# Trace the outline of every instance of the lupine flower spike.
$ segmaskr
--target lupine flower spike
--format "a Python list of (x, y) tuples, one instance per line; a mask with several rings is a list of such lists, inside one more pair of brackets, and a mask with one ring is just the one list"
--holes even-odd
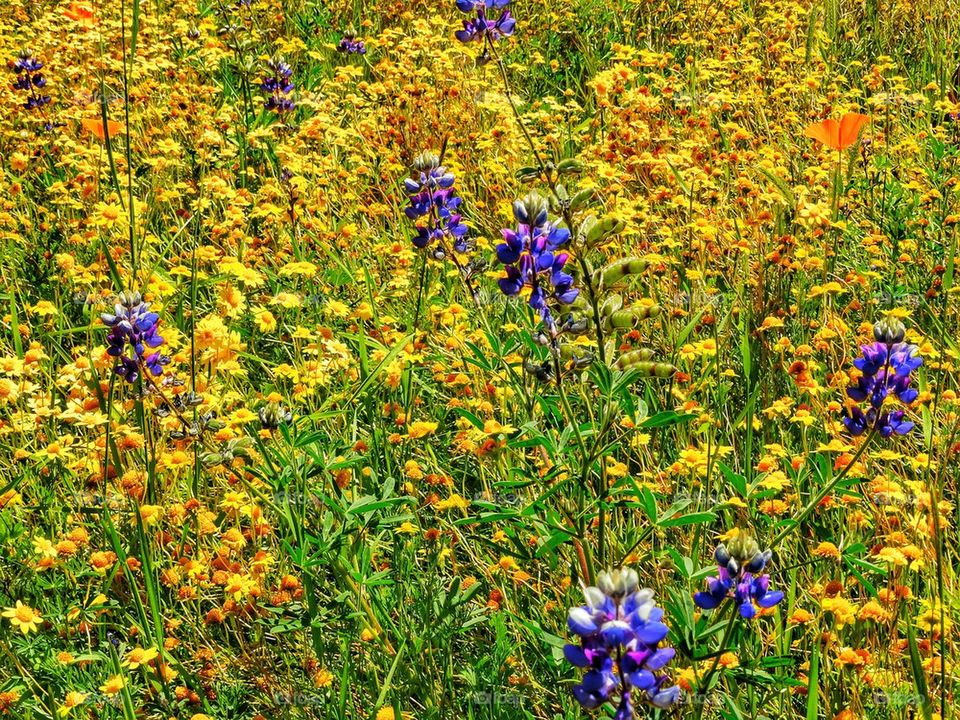
[(552, 335), (556, 335), (557, 329), (548, 301), (552, 300), (562, 304), (572, 304), (580, 292), (573, 286), (573, 278), (563, 270), (570, 255), (556, 251), (570, 239), (570, 231), (566, 228), (558, 227), (548, 220), (547, 201), (533, 191), (521, 201), (515, 201), (513, 207), (514, 215), (519, 224), (516, 230), (506, 229), (502, 231), (504, 242), (497, 246), (497, 258), (505, 267), (506, 275), (499, 280), (499, 286), (504, 295), (518, 296), (525, 287), (530, 289), (529, 306), (536, 310)]
[(495, 41), (513, 34), (516, 21), (511, 15), (509, 10), (503, 10), (497, 19), (487, 17), (487, 12), (499, 10), (509, 4), (509, 0), (457, 0), (457, 6), (463, 13), (475, 13), (475, 18), (463, 21), (464, 28), (454, 33), (459, 41), (466, 43), (477, 41), (482, 41), (486, 38)]
[(905, 329), (903, 323), (894, 318), (885, 318), (874, 326), (874, 343), (860, 347), (863, 356), (854, 361), (854, 365), (861, 373), (855, 384), (847, 388), (847, 395), (858, 403), (869, 402), (866, 412), (858, 405), (845, 409), (844, 424), (851, 435), (858, 436), (871, 429), (875, 429), (882, 437), (907, 434), (914, 426), (913, 422), (906, 420), (904, 410), (887, 411), (883, 409), (887, 398), (893, 394), (905, 407), (911, 405), (918, 397), (918, 391), (910, 386), (911, 373), (922, 365), (922, 359), (916, 356), (917, 346), (904, 343)]
[(356, 39), (355, 31), (351, 28), (348, 28), (337, 47), (338, 52), (350, 54), (366, 54), (366, 49), (364, 41)]
[[(157, 351), (147, 354), (147, 348), (154, 349), (158, 348), (165, 342), (158, 332), (159, 315), (150, 310), (150, 303), (144, 302), (138, 292), (120, 293), (113, 313), (103, 313), (100, 320), (111, 329), (108, 338), (108, 354), (118, 360), (115, 370), (120, 377), (129, 382), (135, 382), (144, 366), (153, 376), (161, 376), (163, 366), (169, 362), (169, 358)], [(129, 346), (132, 352), (128, 354), (125, 349)]]
[(13, 65), (13, 70), (16, 75), (12, 88), (25, 94), (23, 107), (29, 110), (40, 108), (48, 104), (52, 99), (44, 92), (47, 82), (41, 71), (44, 64), (27, 52), (23, 52), (18, 56)]
[(584, 588), (586, 605), (569, 609), (568, 628), (580, 638), (579, 645), (567, 644), (564, 649), (565, 658), (575, 666), (586, 669), (582, 682), (573, 688), (574, 696), (585, 709), (597, 708), (619, 694), (614, 720), (628, 720), (634, 717), (635, 706), (646, 703), (662, 709), (677, 703), (680, 687), (669, 685), (669, 677), (661, 672), (675, 655), (674, 648), (659, 646), (669, 632), (663, 621), (664, 611), (655, 604), (652, 589), (638, 589), (638, 574), (632, 568), (599, 573), (596, 587)]
[(426, 151), (416, 159), (414, 166), (416, 174), (404, 181), (404, 187), (409, 197), (409, 206), (404, 210), (408, 218), (417, 221), (416, 233), (411, 242), (420, 250), (432, 244), (436, 244), (435, 257), (442, 258), (445, 254), (447, 241), (451, 242), (454, 251), (462, 253), (467, 251), (467, 229), (458, 210), (461, 202), (454, 189), (455, 176), (440, 164), (439, 156)]
[(706, 591), (695, 593), (694, 604), (703, 609), (715, 609), (730, 597), (736, 604), (740, 615), (746, 619), (755, 618), (760, 607), (764, 609), (774, 607), (785, 597), (783, 592), (769, 590), (770, 578), (769, 574), (761, 574), (772, 556), (772, 550), (762, 550), (752, 536), (742, 531), (738, 531), (727, 545), (719, 544), (714, 554), (718, 567), (718, 576), (709, 578)]
[(281, 113), (285, 113), (293, 110), (295, 106), (294, 99), (290, 96), (294, 89), (294, 85), (292, 81), (292, 69), (286, 62), (279, 58), (270, 60), (267, 64), (269, 74), (261, 81), (261, 90), (268, 94), (264, 104), (267, 109)]

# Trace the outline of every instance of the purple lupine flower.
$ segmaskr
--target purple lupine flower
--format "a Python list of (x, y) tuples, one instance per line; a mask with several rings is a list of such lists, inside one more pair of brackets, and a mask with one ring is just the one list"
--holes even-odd
[(465, 13), (475, 13), (475, 17), (463, 21), (463, 29), (455, 32), (455, 36), (462, 42), (482, 41), (486, 38), (495, 41), (513, 34), (516, 22), (508, 10), (504, 10), (496, 19), (487, 16), (488, 11), (495, 10), (505, 7), (511, 0), (456, 0), (458, 9)]
[(13, 71), (17, 76), (12, 85), (12, 89), (26, 93), (23, 105), (25, 109), (32, 110), (45, 106), (51, 101), (51, 97), (43, 92), (47, 84), (46, 80), (42, 73), (43, 63), (27, 52), (22, 52), (13, 63)]
[(564, 654), (569, 663), (587, 670), (581, 682), (573, 688), (574, 697), (584, 708), (593, 709), (611, 700), (617, 692), (620, 696), (614, 717), (618, 720), (631, 720), (636, 703), (645, 702), (660, 708), (667, 708), (678, 701), (680, 689), (676, 686), (669, 686), (669, 677), (661, 671), (676, 654), (673, 648), (659, 646), (669, 632), (663, 621), (664, 611), (655, 605), (652, 589), (638, 589), (638, 575), (631, 568), (599, 573), (597, 587), (588, 587), (584, 590), (586, 605), (569, 609), (568, 628), (580, 638), (579, 645), (566, 644)]
[(366, 54), (366, 49), (364, 41), (356, 39), (356, 35), (352, 28), (348, 28), (337, 47), (338, 52), (353, 54)]
[(770, 576), (762, 572), (772, 556), (772, 550), (761, 551), (753, 537), (746, 533), (739, 533), (728, 545), (718, 544), (714, 555), (718, 565), (718, 576), (707, 578), (707, 590), (694, 595), (694, 604), (703, 609), (716, 609), (728, 598), (733, 598), (742, 618), (751, 619), (757, 615), (757, 608), (771, 608), (784, 599), (784, 592), (769, 590)]
[(504, 265), (506, 275), (499, 280), (499, 287), (505, 295), (516, 296), (526, 287), (530, 288), (529, 305), (538, 312), (551, 333), (556, 333), (556, 326), (549, 305), (550, 300), (569, 305), (577, 298), (579, 291), (573, 287), (573, 277), (563, 271), (570, 255), (556, 251), (570, 239), (569, 229), (557, 226), (548, 220), (547, 201), (535, 193), (530, 193), (521, 201), (515, 201), (513, 208), (518, 224), (517, 229), (502, 229), (504, 242), (497, 246), (497, 258)]
[(455, 175), (440, 165), (440, 159), (436, 154), (424, 152), (414, 162), (415, 176), (404, 180), (404, 188), (408, 195), (409, 206), (404, 210), (408, 218), (417, 221), (416, 232), (411, 241), (419, 249), (423, 249), (432, 244), (437, 244), (436, 255), (441, 258), (445, 252), (448, 239), (456, 252), (462, 253), (468, 250), (467, 234), (468, 230), (459, 211), (462, 200), (454, 192)]
[(862, 373), (855, 383), (847, 388), (847, 395), (857, 403), (869, 402), (869, 407), (865, 410), (858, 406), (845, 409), (843, 421), (850, 435), (858, 436), (873, 428), (883, 437), (908, 434), (915, 425), (910, 421), (904, 419), (904, 411), (884, 411), (883, 407), (888, 396), (893, 395), (904, 405), (911, 405), (919, 396), (918, 391), (910, 386), (911, 373), (922, 365), (922, 359), (916, 356), (917, 346), (904, 343), (905, 328), (899, 320), (892, 318), (884, 318), (874, 326), (875, 342), (861, 347), (862, 356), (854, 361), (854, 366)]
[(260, 86), (262, 91), (269, 94), (264, 103), (265, 107), (269, 110), (284, 113), (291, 111), (295, 106), (294, 100), (290, 95), (294, 89), (292, 78), (293, 72), (290, 66), (280, 58), (268, 61), (267, 66), (269, 73), (262, 81)]
[[(108, 355), (117, 358), (116, 373), (125, 380), (132, 383), (136, 381), (142, 368), (146, 368), (153, 376), (161, 376), (163, 366), (169, 362), (169, 358), (156, 350), (165, 342), (158, 332), (159, 315), (150, 310), (150, 303), (144, 302), (138, 292), (120, 293), (113, 313), (104, 313), (100, 316), (103, 323), (111, 328), (108, 337)], [(127, 352), (128, 347), (133, 352)], [(148, 352), (148, 348), (155, 351)]]
[(464, 28), (455, 32), (456, 38), (460, 41), (466, 43), (483, 39), (488, 36), (493, 41), (512, 35), (515, 28), (516, 20), (511, 16), (510, 11), (506, 10), (495, 20), (486, 17), (485, 13), (481, 8), (475, 18), (463, 21)]
[(496, 9), (504, 7), (509, 4), (510, 0), (456, 0), (456, 4), (459, 10), (465, 13), (470, 13), (476, 11), (488, 9)]

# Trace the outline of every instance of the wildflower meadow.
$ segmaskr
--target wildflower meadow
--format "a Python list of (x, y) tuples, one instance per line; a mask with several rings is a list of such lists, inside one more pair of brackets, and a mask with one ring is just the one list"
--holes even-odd
[(956, 718), (960, 549), (960, 306), (956, 267), (960, 218), (960, 2), (945, 0), (10, 0), (0, 3), (0, 666), (0, 716), (26, 720), (626, 720), (863, 720)]

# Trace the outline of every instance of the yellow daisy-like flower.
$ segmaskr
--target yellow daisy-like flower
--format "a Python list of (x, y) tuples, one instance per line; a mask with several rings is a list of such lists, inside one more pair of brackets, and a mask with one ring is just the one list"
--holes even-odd
[(334, 677), (332, 673), (325, 669), (319, 669), (313, 676), (313, 682), (315, 687), (320, 688), (324, 688), (328, 687), (332, 684)]
[(240, 600), (256, 588), (257, 584), (250, 576), (234, 573), (229, 575), (224, 589), (225, 595), (232, 595), (235, 600)]
[(129, 651), (126, 658), (123, 663), (123, 666), (134, 670), (149, 663), (158, 656), (158, 651), (154, 648), (149, 648), (145, 649), (140, 647), (135, 647)]
[(88, 694), (77, 691), (72, 691), (66, 694), (63, 705), (59, 709), (58, 714), (63, 717), (69, 714), (73, 708), (77, 707), (85, 703), (88, 697)]
[(99, 690), (106, 695), (111, 696), (119, 693), (126, 684), (126, 679), (120, 675), (114, 675), (98, 688)]
[(37, 611), (18, 600), (14, 608), (6, 608), (2, 615), (10, 620), (11, 624), (25, 635), (31, 632), (37, 631), (39, 623), (42, 622), (42, 617)]
[(411, 439), (417, 439), (422, 438), (435, 432), (438, 427), (438, 423), (422, 421), (418, 421), (410, 424), (407, 435)]

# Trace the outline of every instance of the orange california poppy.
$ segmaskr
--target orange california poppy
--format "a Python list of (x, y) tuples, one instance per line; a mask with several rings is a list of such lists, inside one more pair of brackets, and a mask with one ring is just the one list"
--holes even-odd
[(831, 149), (838, 151), (842, 151), (852, 146), (857, 140), (862, 127), (870, 120), (869, 116), (856, 113), (848, 113), (841, 118), (839, 122), (833, 119), (828, 119), (819, 123), (812, 124), (807, 127), (804, 134), (822, 143)]
[(112, 138), (116, 136), (123, 128), (123, 124), (116, 121), (108, 120), (107, 125), (107, 133), (105, 133), (104, 126), (101, 118), (90, 118), (81, 120), (81, 126), (86, 130), (98, 138), (101, 142), (105, 141), (107, 134)]
[(72, 2), (69, 7), (63, 11), (63, 15), (72, 21), (88, 23), (92, 23), (94, 16), (93, 10), (87, 5), (76, 2)]

